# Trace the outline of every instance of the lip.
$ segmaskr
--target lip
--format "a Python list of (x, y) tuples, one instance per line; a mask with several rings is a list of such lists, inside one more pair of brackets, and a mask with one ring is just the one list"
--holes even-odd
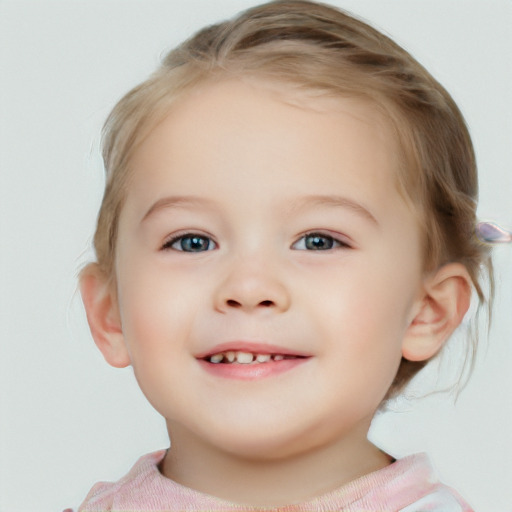
[[(272, 344), (258, 342), (240, 341), (232, 341), (219, 344), (215, 346), (207, 351), (197, 354), (196, 358), (200, 366), (207, 372), (214, 376), (228, 379), (245, 380), (257, 380), (280, 375), (291, 370), (301, 366), (312, 358), (312, 354)], [(255, 354), (278, 354), (286, 356), (296, 356), (293, 358), (289, 358), (276, 361), (272, 360), (262, 363), (245, 364), (237, 363), (212, 363), (207, 360), (209, 356), (228, 351), (234, 351), (249, 352)]]
[(255, 354), (278, 354), (290, 356), (295, 356), (299, 358), (308, 358), (312, 356), (312, 354), (272, 344), (262, 342), (240, 341), (230, 341), (215, 345), (215, 346), (208, 350), (195, 355), (196, 359), (204, 359), (213, 355), (224, 352), (231, 351), (249, 352)]
[(256, 380), (280, 375), (293, 369), (303, 365), (311, 359), (308, 357), (300, 357), (302, 358), (286, 359), (275, 361), (271, 361), (263, 363), (249, 364), (244, 364), (232, 363), (228, 364), (222, 363), (211, 363), (204, 359), (199, 359), (198, 363), (204, 370), (212, 375), (227, 379), (246, 380)]

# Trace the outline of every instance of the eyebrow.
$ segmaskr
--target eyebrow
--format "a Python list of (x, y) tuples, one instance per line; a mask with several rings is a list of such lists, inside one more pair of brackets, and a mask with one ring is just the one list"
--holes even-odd
[(209, 199), (193, 196), (167, 196), (156, 201), (148, 210), (144, 215), (140, 223), (142, 223), (149, 217), (160, 210), (176, 208), (197, 207), (214, 207), (215, 202)]
[(337, 195), (309, 195), (307, 196), (303, 196), (293, 201), (291, 211), (298, 209), (305, 209), (309, 207), (323, 206), (348, 209), (359, 215), (377, 226), (380, 226), (376, 218), (370, 211), (370, 210), (361, 204), (349, 198)]
[[(293, 214), (295, 211), (310, 208), (317, 206), (323, 206), (348, 209), (378, 226), (379, 224), (377, 220), (370, 210), (354, 200), (342, 196), (334, 195), (307, 195), (293, 200), (289, 209), (290, 214)], [(157, 212), (165, 209), (195, 207), (212, 208), (216, 205), (214, 200), (195, 196), (168, 196), (158, 200), (150, 207), (141, 220), (141, 224), (149, 217)]]

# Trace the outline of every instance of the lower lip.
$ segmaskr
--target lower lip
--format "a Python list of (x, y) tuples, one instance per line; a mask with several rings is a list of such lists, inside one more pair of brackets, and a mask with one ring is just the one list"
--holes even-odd
[(211, 363), (202, 359), (197, 362), (208, 372), (218, 377), (243, 380), (255, 380), (279, 375), (295, 368), (301, 365), (311, 358), (306, 357), (298, 358), (285, 359), (277, 361), (271, 361), (263, 363), (244, 364), (236, 363)]

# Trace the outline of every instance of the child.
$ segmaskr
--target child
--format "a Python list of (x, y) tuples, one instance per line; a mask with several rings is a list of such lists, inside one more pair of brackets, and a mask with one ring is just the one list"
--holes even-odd
[(159, 71), (120, 100), (105, 125), (104, 149), (107, 183), (94, 241), (97, 259), (81, 273), (81, 290), (92, 335), (108, 363), (116, 367), (132, 366), (143, 393), (166, 421), (172, 448), (144, 456), (118, 483), (97, 483), (79, 511), (222, 510), (470, 511), (470, 507), (457, 493), (437, 481), (424, 454), (396, 460), (366, 440), (371, 420), (384, 401), (399, 394), (406, 384), (442, 348), (469, 308), (472, 289), (484, 301), (479, 269), (490, 266), (489, 248), (475, 239), (477, 182), (474, 153), (462, 116), (450, 96), (409, 54), (371, 27), (331, 7), (306, 1), (279, 1), (252, 8), (231, 21), (204, 29), (168, 55)]

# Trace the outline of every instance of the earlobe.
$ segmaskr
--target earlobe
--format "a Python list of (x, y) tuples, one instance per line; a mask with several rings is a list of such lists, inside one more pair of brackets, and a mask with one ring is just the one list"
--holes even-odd
[(123, 337), (119, 312), (115, 295), (107, 279), (96, 264), (90, 264), (81, 272), (80, 281), (80, 290), (92, 336), (97, 346), (102, 353), (106, 361), (112, 366), (120, 368), (128, 366), (131, 361)]
[(465, 267), (458, 263), (450, 263), (442, 267), (432, 275), (425, 279), (423, 294), (418, 300), (415, 314), (407, 330), (402, 346), (402, 354), (404, 358), (413, 361), (425, 361), (436, 355), (454, 331), (462, 321), (469, 307), (471, 298), (471, 280)]

